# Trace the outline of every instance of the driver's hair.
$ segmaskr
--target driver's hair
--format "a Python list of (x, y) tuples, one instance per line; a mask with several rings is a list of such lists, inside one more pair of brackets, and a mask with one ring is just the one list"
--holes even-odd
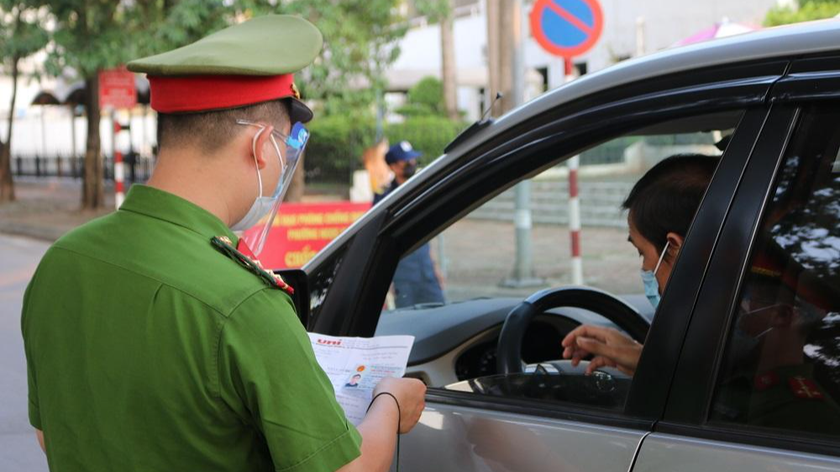
[(629, 217), (638, 232), (661, 252), (664, 248), (669, 231), (685, 237), (719, 161), (719, 157), (700, 154), (680, 154), (666, 158), (651, 168), (635, 185), (623, 203), (622, 208), (629, 211)]

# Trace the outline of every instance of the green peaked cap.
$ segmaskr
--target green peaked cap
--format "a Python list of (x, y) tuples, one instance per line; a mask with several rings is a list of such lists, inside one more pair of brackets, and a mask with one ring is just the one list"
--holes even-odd
[(309, 121), (312, 117), (312, 111), (302, 102), (293, 81), (293, 74), (310, 65), (320, 52), (323, 42), (322, 35), (314, 25), (302, 18), (285, 15), (268, 15), (255, 18), (219, 31), (181, 48), (129, 62), (126, 67), (131, 71), (148, 74), (151, 86), (152, 108), (162, 113), (188, 113), (240, 107), (277, 99), (289, 99), (292, 123)]
[(232, 75), (265, 76), (295, 73), (311, 64), (322, 48), (323, 40), (321, 33), (313, 24), (302, 18), (286, 15), (268, 15), (254, 18), (211, 34), (191, 44), (163, 53), (131, 61), (126, 65), (130, 71), (163, 76), (228, 74)]

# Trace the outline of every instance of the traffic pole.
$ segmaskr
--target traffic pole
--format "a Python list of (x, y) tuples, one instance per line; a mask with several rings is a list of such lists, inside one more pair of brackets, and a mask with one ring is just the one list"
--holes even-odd
[[(578, 178), (578, 172), (580, 160), (579, 155), (575, 155), (567, 161), (568, 175), (569, 199), (569, 225), (571, 245), (571, 281), (573, 285), (583, 285), (583, 270), (580, 239), (581, 225)], [(566, 57), (564, 61), (566, 80), (568, 82), (573, 80), (573, 66), (571, 58)]]
[(114, 174), (115, 196), (115, 205), (116, 209), (119, 209), (125, 198), (124, 189), (124, 167), (122, 154), (119, 150), (116, 142), (122, 128), (118, 122), (115, 119), (113, 123), (114, 129), (114, 138), (112, 143), (114, 159)]
[[(544, 280), (537, 278), (534, 274), (532, 252), (532, 214), (530, 202), (531, 198), (531, 180), (525, 179), (516, 185), (514, 192), (515, 196), (515, 211), (514, 215), (515, 235), (515, 259), (513, 271), (510, 277), (502, 281), (501, 285), (505, 287), (520, 288), (540, 286), (544, 284)], [(522, 0), (513, 0), (513, 16), (511, 36), (512, 42), (512, 88), (511, 92), (514, 107), (524, 104), (526, 86), (523, 41), (523, 11)]]

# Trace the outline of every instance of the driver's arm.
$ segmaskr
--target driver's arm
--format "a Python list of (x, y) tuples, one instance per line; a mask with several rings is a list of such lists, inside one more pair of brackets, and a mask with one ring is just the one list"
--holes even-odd
[(614, 367), (624, 373), (632, 376), (636, 369), (643, 346), (615, 329), (590, 325), (582, 325), (573, 330), (563, 339), (562, 344), (564, 349), (563, 358), (572, 359), (572, 365), (577, 366), (582, 359), (590, 355), (595, 356), (590, 362), (586, 370), (587, 375), (591, 374), (594, 370), (603, 367)]

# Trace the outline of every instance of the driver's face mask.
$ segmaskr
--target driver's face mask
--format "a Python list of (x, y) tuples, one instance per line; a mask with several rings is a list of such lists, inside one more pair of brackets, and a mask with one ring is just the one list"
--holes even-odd
[(644, 287), (645, 294), (649, 301), (656, 310), (660, 301), (659, 286), (658, 282), (655, 276), (660, 266), (669, 247), (670, 241), (666, 241), (666, 244), (662, 252), (654, 269), (652, 271), (641, 269), (641, 277)]
[(414, 176), (417, 170), (417, 165), (416, 161), (411, 161), (407, 162), (403, 168), (402, 172), (404, 179), (408, 179)]

